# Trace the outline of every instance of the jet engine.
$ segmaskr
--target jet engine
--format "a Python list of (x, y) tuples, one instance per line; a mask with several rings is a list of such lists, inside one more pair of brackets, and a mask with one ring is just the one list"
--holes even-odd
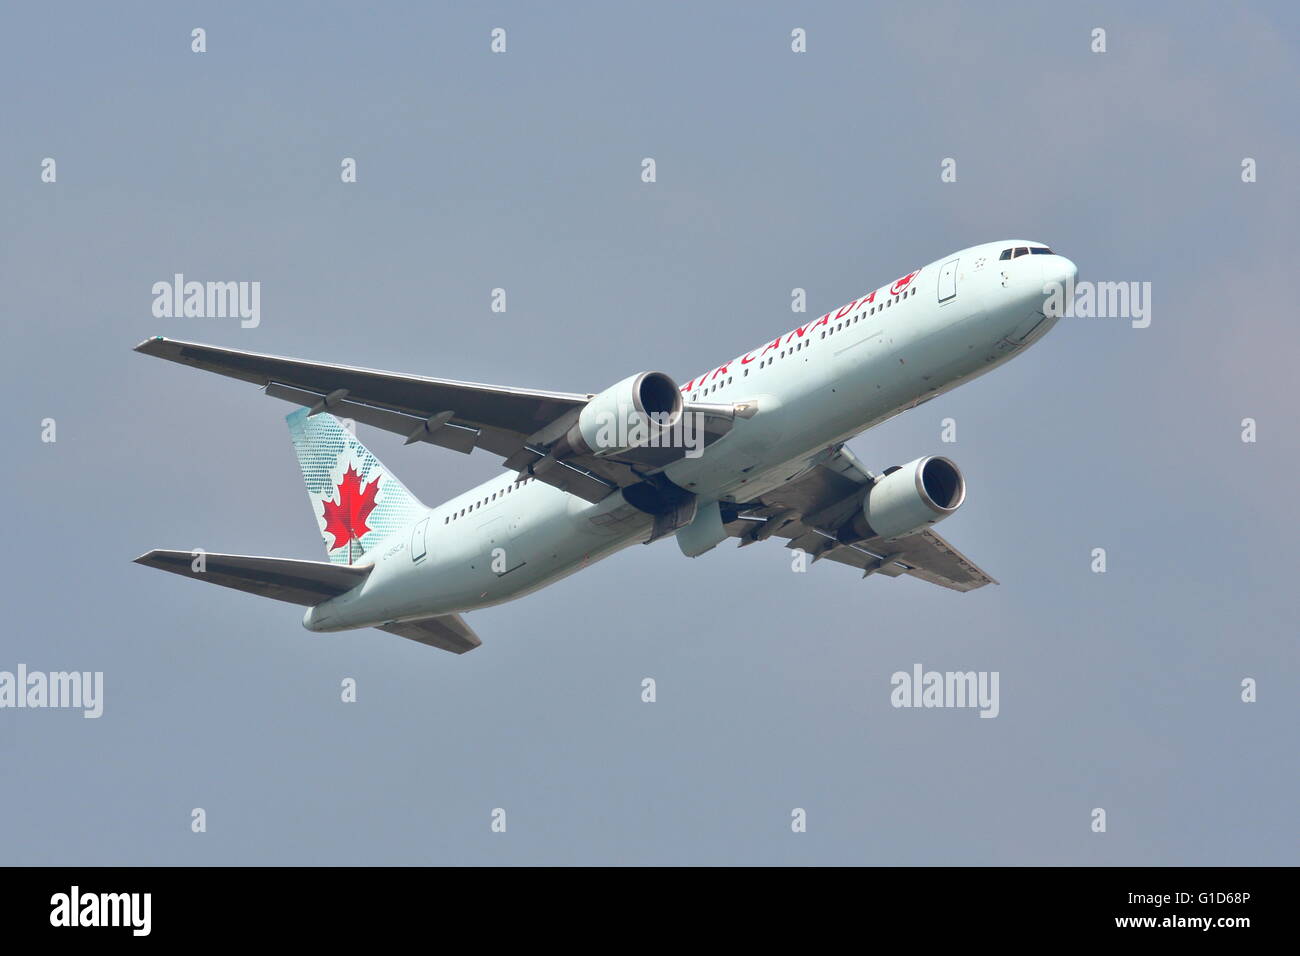
[(921, 531), (955, 512), (965, 498), (965, 483), (962, 474), (951, 460), (939, 456), (927, 456), (889, 470), (869, 489), (861, 510), (840, 536), (853, 541), (877, 537), (891, 539), (907, 536)]
[(558, 458), (570, 454), (606, 456), (651, 443), (655, 436), (676, 426), (682, 415), (684, 404), (682, 395), (672, 378), (661, 372), (645, 372), (629, 377), (594, 396), (580, 412), (577, 420), (557, 444), (555, 451)]

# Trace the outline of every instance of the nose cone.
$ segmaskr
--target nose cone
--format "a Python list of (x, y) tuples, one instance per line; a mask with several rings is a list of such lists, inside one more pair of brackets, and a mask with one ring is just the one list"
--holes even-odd
[(1078, 271), (1076, 265), (1069, 259), (1058, 255), (1042, 256), (1042, 277), (1044, 286), (1053, 285), (1060, 287), (1072, 287), (1077, 279)]

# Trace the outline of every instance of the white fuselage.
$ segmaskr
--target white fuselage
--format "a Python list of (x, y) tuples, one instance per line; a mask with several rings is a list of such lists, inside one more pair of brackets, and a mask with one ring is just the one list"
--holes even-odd
[[(1000, 365), (1043, 335), (1057, 320), (1043, 313), (1045, 284), (1072, 281), (1076, 268), (1068, 259), (1048, 253), (998, 259), (1003, 249), (1042, 245), (1014, 240), (980, 245), (952, 254), (763, 344), (682, 386), (684, 399), (708, 403), (756, 403), (758, 411), (750, 418), (737, 418), (731, 431), (698, 457), (684, 457), (664, 468), (665, 477), (703, 502), (752, 500), (792, 479), (819, 452)], [(371, 551), (375, 567), (363, 585), (308, 611), (303, 623), (312, 630), (336, 630), (470, 610), (508, 601), (544, 586), (651, 535), (653, 518), (630, 505), (618, 491), (595, 505), (532, 478), (517, 485), (514, 473), (504, 473), (439, 506)]]

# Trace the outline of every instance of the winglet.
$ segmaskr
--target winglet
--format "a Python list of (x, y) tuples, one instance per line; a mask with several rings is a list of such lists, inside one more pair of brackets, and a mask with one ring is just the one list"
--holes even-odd
[(153, 336), (144, 340), (132, 349), (135, 351), (145, 354), (158, 355), (158, 346), (169, 341), (164, 336)]

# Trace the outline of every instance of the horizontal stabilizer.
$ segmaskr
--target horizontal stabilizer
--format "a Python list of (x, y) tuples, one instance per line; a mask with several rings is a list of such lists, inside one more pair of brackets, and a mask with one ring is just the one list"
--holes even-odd
[(466, 624), (458, 613), (381, 626), (379, 629), (424, 644), (459, 654), (464, 653), (481, 645), (481, 641), (471, 628)]
[[(361, 583), (370, 572), (371, 566), (354, 566), (295, 559), (191, 552), (175, 550), (153, 550), (135, 559), (136, 563), (211, 583), (286, 602), (312, 607), (349, 590)], [(201, 556), (201, 570), (195, 570)]]

